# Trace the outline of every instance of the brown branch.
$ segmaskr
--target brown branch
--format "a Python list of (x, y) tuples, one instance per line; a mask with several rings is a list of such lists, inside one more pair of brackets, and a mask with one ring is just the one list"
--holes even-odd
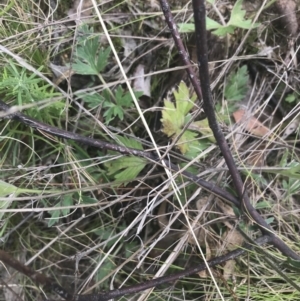
[(66, 290), (60, 286), (55, 282), (55, 280), (49, 278), (44, 275), (33, 270), (27, 266), (15, 259), (3, 250), (0, 250), (0, 261), (8, 265), (23, 274), (27, 276), (37, 285), (41, 285), (45, 286), (49, 290), (53, 291), (66, 300), (72, 300), (72, 295)]
[[(129, 294), (133, 294), (154, 287), (158, 287), (161, 285), (175, 281), (194, 274), (198, 273), (207, 269), (207, 265), (204, 263), (199, 264), (191, 268), (188, 268), (180, 272), (165, 276), (153, 279), (143, 283), (98, 294), (78, 295), (72, 295), (64, 288), (56, 284), (54, 280), (46, 276), (31, 269), (12, 257), (7, 253), (0, 249), (0, 261), (1, 261), (27, 276), (37, 285), (45, 285), (47, 289), (51, 289), (60, 296), (68, 301), (104, 301), (123, 296)], [(267, 234), (255, 240), (255, 244), (250, 244), (248, 243), (243, 246), (224, 255), (214, 258), (208, 262), (208, 267), (213, 267), (238, 257), (253, 249), (258, 245), (262, 245), (268, 243), (271, 238)]]
[[(52, 126), (41, 122), (27, 116), (19, 112), (12, 112), (12, 108), (4, 102), (0, 100), (0, 110), (3, 110), (2, 118), (13, 120), (17, 121), (36, 129), (43, 131), (52, 135), (66, 139), (73, 140), (80, 143), (102, 149), (115, 151), (125, 155), (131, 155), (144, 158), (155, 164), (159, 164), (159, 160), (157, 156), (150, 152), (145, 151), (132, 148), (125, 147), (104, 141), (87, 137)], [(217, 186), (206, 181), (186, 171), (182, 171), (181, 174), (192, 181), (199, 185), (211, 193), (216, 195), (224, 200), (237, 206), (239, 204), (237, 199), (225, 190), (222, 189)], [(176, 166), (178, 165), (173, 164), (166, 160), (163, 162), (171, 169), (177, 172), (181, 170)]]
[(234, 185), (240, 200), (240, 206), (248, 215), (252, 219), (257, 223), (263, 233), (272, 237), (271, 243), (286, 256), (290, 257), (297, 260), (300, 260), (300, 256), (293, 251), (281, 240), (274, 234), (272, 229), (256, 210), (253, 207), (247, 192), (244, 188), (243, 182), (239, 172), (236, 166), (230, 150), (223, 133), (220, 128), (215, 115), (210, 86), (208, 63), (207, 34), (206, 31), (206, 13), (205, 0), (192, 0), (194, 12), (195, 28), (196, 33), (197, 51), (201, 88), (203, 97), (203, 106), (211, 129), (222, 153), (229, 170)]

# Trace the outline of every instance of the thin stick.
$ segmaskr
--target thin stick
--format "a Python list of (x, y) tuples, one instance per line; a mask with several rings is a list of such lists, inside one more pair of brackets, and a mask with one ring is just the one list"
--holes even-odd
[(293, 251), (281, 240), (275, 235), (272, 229), (251, 204), (250, 199), (247, 192), (244, 188), (243, 182), (239, 172), (236, 166), (230, 150), (223, 133), (220, 128), (215, 115), (210, 86), (208, 63), (207, 32), (206, 34), (206, 13), (205, 0), (192, 0), (193, 4), (195, 24), (198, 62), (201, 87), (203, 98), (203, 106), (211, 129), (212, 129), (214, 136), (227, 164), (233, 182), (240, 200), (240, 206), (248, 215), (252, 219), (257, 223), (263, 233), (271, 236), (271, 243), (283, 254), (296, 260), (300, 260), (300, 256)]
[[(129, 294), (133, 294), (153, 287), (157, 287), (166, 283), (172, 282), (203, 271), (208, 268), (204, 262), (191, 268), (188, 268), (180, 272), (150, 280), (146, 282), (131, 286), (98, 294), (78, 295), (72, 296), (68, 290), (58, 285), (54, 279), (49, 278), (44, 275), (33, 270), (12, 257), (4, 251), (0, 249), (0, 261), (6, 264), (32, 279), (33, 282), (38, 285), (43, 285), (48, 289), (52, 290), (60, 296), (68, 301), (105, 301)], [(236, 258), (255, 248), (258, 245), (262, 245), (268, 243), (271, 238), (267, 234), (253, 241), (256, 243), (254, 244), (246, 244), (242, 247), (235, 250), (231, 251), (224, 255), (217, 257), (207, 262), (209, 267), (213, 267), (225, 262)]]

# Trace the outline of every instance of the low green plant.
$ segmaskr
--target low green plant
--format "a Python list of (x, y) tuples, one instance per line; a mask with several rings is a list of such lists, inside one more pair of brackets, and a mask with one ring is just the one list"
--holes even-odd
[[(147, 162), (146, 159), (141, 158), (133, 156), (121, 156), (123, 157), (110, 161), (109, 161), (104, 164), (108, 171), (108, 175), (112, 177), (117, 181), (125, 185), (129, 182), (135, 179), (145, 166)], [(130, 148), (134, 148), (136, 149), (143, 150), (142, 144), (138, 141), (134, 139), (120, 136), (116, 136), (118, 143)]]
[(44, 206), (48, 207), (57, 208), (57, 210), (51, 210), (47, 213), (51, 216), (48, 220), (48, 227), (50, 227), (56, 224), (60, 221), (60, 219), (65, 217), (69, 215), (72, 211), (72, 206), (79, 203), (86, 204), (94, 204), (98, 202), (95, 198), (91, 198), (90, 196), (76, 192), (71, 193), (67, 194), (61, 196), (59, 201), (54, 205), (49, 201), (43, 200)]
[(93, 28), (89, 28), (85, 23), (80, 28), (77, 42), (75, 55), (74, 60), (72, 64), (72, 68), (77, 74), (86, 75), (99, 75), (104, 69), (108, 62), (108, 59), (111, 51), (109, 47), (105, 48), (99, 46), (99, 39), (94, 33)]
[(249, 76), (247, 67), (248, 66), (244, 65), (243, 66), (239, 68), (234, 72), (230, 73), (227, 80), (225, 85), (224, 96), (225, 99), (230, 102), (235, 102), (244, 99), (247, 93), (249, 88), (248, 84), (249, 80)]
[(191, 123), (190, 128), (193, 130), (187, 129), (182, 135), (182, 131), (186, 124), (191, 120), (192, 116), (190, 112), (197, 98), (195, 93), (190, 97), (188, 88), (184, 82), (181, 82), (178, 88), (178, 91), (174, 91), (175, 103), (166, 99), (164, 102), (164, 107), (162, 113), (162, 118), (161, 120), (163, 128), (163, 133), (172, 138), (173, 141), (178, 139), (176, 145), (182, 154), (191, 159), (196, 157), (199, 153), (205, 149), (211, 144), (207, 138), (200, 137), (198, 133), (202, 133), (205, 136), (209, 135), (211, 137), (212, 135), (207, 124), (196, 122)]
[[(17, 104), (21, 106), (28, 104), (38, 104), (39, 101), (50, 100), (56, 97), (61, 100), (61, 93), (54, 91), (53, 87), (48, 84), (34, 73), (29, 73), (29, 71), (24, 68), (18, 67), (12, 60), (8, 60), (6, 66), (4, 66), (0, 80), (0, 94), (5, 95), (4, 100), (16, 99)], [(56, 101), (54, 102), (49, 102), (45, 108), (41, 111), (38, 106), (33, 106), (32, 108), (28, 109), (26, 113), (32, 117), (48, 122), (52, 122), (52, 118), (60, 115), (65, 106), (64, 102), (60, 101)]]
[[(0, 180), (0, 197), (2, 198), (6, 197), (8, 199), (2, 200), (0, 202), (0, 209), (4, 210), (10, 208), (14, 203), (14, 198), (20, 195), (21, 194), (40, 194), (42, 193), (46, 195), (48, 193), (58, 193), (61, 191), (57, 190), (50, 190), (46, 191), (37, 189), (32, 189), (16, 187), (15, 185), (8, 183), (4, 181)], [(0, 212), (0, 222), (5, 213), (4, 212)]]
[[(110, 48), (99, 47), (99, 38), (93, 34), (93, 29), (84, 24), (80, 29), (80, 33), (76, 50), (74, 62), (72, 65), (72, 69), (78, 74), (85, 75), (98, 76), (103, 85), (106, 85), (101, 73), (107, 65), (110, 54)], [(79, 92), (77, 95), (86, 102), (89, 108), (94, 108), (101, 106), (105, 111), (103, 115), (106, 124), (109, 124), (116, 117), (123, 121), (125, 110), (133, 107), (133, 101), (130, 93), (124, 91), (119, 85), (113, 92), (110, 88), (104, 89), (102, 93), (83, 93)], [(143, 92), (134, 92), (137, 98), (141, 96)]]
[[(117, 117), (118, 119), (123, 120), (124, 118), (124, 113), (126, 109), (133, 108), (134, 104), (130, 93), (125, 91), (119, 86), (114, 92), (113, 96), (107, 89), (100, 93), (87, 94), (85, 93), (80, 96), (87, 104), (88, 107), (92, 109), (100, 106), (106, 110), (103, 114), (106, 124), (108, 124)], [(134, 93), (137, 98), (141, 96), (142, 92), (135, 91)]]
[[(261, 24), (257, 23), (252, 24), (252, 20), (248, 19), (247, 21), (245, 18), (246, 11), (242, 9), (242, 4), (243, 0), (237, 0), (233, 8), (232, 9), (229, 21), (224, 25), (217, 22), (206, 16), (206, 24), (207, 30), (212, 30), (212, 33), (218, 36), (226, 36), (226, 34), (233, 34), (236, 28), (248, 29), (257, 27)], [(194, 23), (183, 23), (179, 25), (179, 31), (183, 33), (191, 32), (195, 32), (195, 27)], [(210, 0), (209, 3), (214, 3), (216, 0)]]
[(221, 106), (221, 103), (217, 103), (216, 108), (216, 112), (218, 112), (218, 116), (220, 120), (228, 124), (230, 120), (228, 114), (230, 114), (237, 110), (242, 100), (245, 99), (249, 89), (249, 77), (247, 65), (243, 65), (243, 66), (231, 72), (228, 76), (225, 82), (224, 93), (224, 98), (227, 104), (226, 111), (227, 114), (222, 113), (224, 111)]

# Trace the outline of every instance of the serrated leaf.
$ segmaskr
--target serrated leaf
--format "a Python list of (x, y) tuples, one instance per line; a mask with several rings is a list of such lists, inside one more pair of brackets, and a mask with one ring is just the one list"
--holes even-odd
[(78, 96), (82, 99), (83, 99), (84, 102), (88, 104), (86, 105), (90, 108), (94, 108), (97, 107), (103, 103), (104, 99), (101, 95), (97, 93), (89, 94), (84, 93)]
[(177, 146), (183, 155), (184, 154), (187, 158), (192, 159), (196, 157), (211, 144), (207, 139), (199, 139), (198, 134), (198, 133), (191, 131), (187, 130), (180, 138), (177, 144)]
[(192, 98), (189, 97), (189, 90), (187, 86), (184, 82), (182, 82), (179, 84), (178, 91), (173, 92), (175, 98), (176, 104), (176, 110), (185, 116), (189, 111), (193, 108), (196, 97), (194, 94)]
[(162, 119), (161, 119), (163, 126), (163, 132), (169, 137), (173, 136), (176, 133), (181, 130), (184, 125), (186, 121), (186, 116), (193, 107), (197, 97), (194, 93), (191, 98), (189, 95), (189, 90), (185, 83), (181, 82), (178, 88), (178, 91), (174, 91), (173, 94), (174, 94), (176, 107), (171, 101), (167, 100), (164, 101), (164, 108), (162, 112)]
[(161, 119), (163, 127), (162, 131), (169, 137), (173, 136), (176, 132), (182, 128), (184, 124), (184, 115), (180, 111), (176, 109), (174, 105), (171, 101), (165, 100), (164, 103), (164, 108), (162, 112), (162, 119)]
[(226, 35), (227, 34), (233, 34), (235, 29), (235, 27), (233, 26), (223, 26), (211, 32), (214, 34), (221, 37)]
[(215, 143), (216, 141), (214, 137), (213, 133), (210, 127), (209, 126), (207, 118), (200, 121), (193, 122), (190, 126), (189, 129), (200, 132), (204, 137), (209, 139), (211, 142)]
[(224, 95), (227, 101), (236, 101), (241, 100), (246, 96), (248, 89), (248, 85), (249, 77), (247, 67), (248, 66), (244, 65), (235, 72), (230, 74), (227, 82), (225, 88)]
[(253, 28), (259, 26), (258, 22), (252, 25), (252, 21), (253, 20), (246, 20), (244, 19), (246, 12), (246, 11), (242, 9), (242, 4), (243, 0), (237, 0), (232, 10), (230, 20), (229, 19), (228, 25), (232, 25), (241, 28), (246, 29), (250, 29), (251, 27), (252, 26)]
[(186, 130), (182, 135), (181, 134), (184, 125), (188, 123), (191, 119), (191, 114), (188, 112), (194, 107), (194, 103), (197, 98), (195, 94), (192, 95), (192, 97), (189, 96), (190, 92), (188, 88), (184, 82), (181, 82), (178, 88), (178, 91), (173, 92), (175, 98), (175, 102), (176, 106), (170, 100), (165, 100), (164, 104), (164, 108), (162, 112), (162, 119), (161, 119), (163, 127), (162, 131), (169, 137), (172, 137), (173, 141), (177, 139), (178, 135), (181, 135), (179, 139), (176, 145), (179, 148), (180, 152), (189, 158), (194, 158), (204, 149), (208, 146), (207, 140), (203, 139), (199, 140), (199, 134), (195, 131)]
[(135, 139), (121, 136), (117, 136), (118, 141), (122, 143), (125, 146), (129, 148), (135, 148), (133, 149), (143, 150), (142, 144), (137, 140)]
[[(115, 180), (119, 181), (125, 185), (129, 182), (135, 179), (145, 166), (147, 161), (145, 159), (133, 156), (125, 156), (115, 160), (105, 163), (106, 168), (108, 169), (108, 175), (114, 175)], [(138, 141), (134, 139), (125, 137), (117, 136), (118, 142), (127, 147), (143, 150), (142, 144)]]
[(115, 164), (119, 165), (117, 167), (116, 165), (117, 172), (114, 177), (117, 180), (123, 183), (126, 183), (135, 179), (145, 166), (145, 160), (137, 157), (124, 157), (121, 159), (116, 160)]
[(178, 147), (182, 154), (185, 154), (188, 150), (189, 152), (190, 148), (195, 141), (198, 135), (196, 132), (193, 132), (188, 130), (184, 132), (184, 133), (180, 138), (177, 143), (177, 147)]
[(76, 73), (82, 75), (97, 75), (98, 73), (93, 67), (86, 63), (82, 62), (78, 60), (76, 60), (75, 63), (72, 64), (72, 68), (75, 72)]
[(72, 64), (72, 68), (77, 74), (86, 75), (96, 75), (100, 73), (104, 69), (107, 64), (108, 58), (110, 54), (110, 48), (102, 49), (99, 50), (99, 39), (97, 36), (91, 37), (92, 31), (87, 28), (89, 27), (82, 27), (81, 30), (85, 33), (89, 35), (83, 39), (80, 39), (76, 50), (76, 57), (74, 63)]
[(105, 49), (106, 50), (100, 49), (98, 56), (97, 65), (97, 69), (99, 73), (106, 67), (108, 60), (109, 54), (110, 56), (111, 49), (109, 47)]
[(211, 144), (208, 139), (201, 139), (196, 142), (195, 142), (190, 145), (188, 150), (184, 157), (186, 157), (192, 160), (193, 159), (195, 158), (206, 149), (211, 145)]
[[(206, 26), (207, 30), (211, 30), (215, 29), (212, 33), (219, 36), (224, 36), (227, 34), (233, 34), (235, 29), (238, 28), (246, 29), (255, 28), (259, 26), (261, 24), (257, 23), (253, 24), (251, 19), (246, 20), (244, 17), (245, 17), (246, 11), (242, 9), (242, 1), (244, 0), (237, 0), (231, 12), (230, 19), (228, 23), (224, 26), (213, 20), (207, 17), (206, 20)], [(179, 31), (182, 32), (194, 32), (195, 30), (194, 24), (190, 23), (186, 24), (180, 24), (179, 27)]]

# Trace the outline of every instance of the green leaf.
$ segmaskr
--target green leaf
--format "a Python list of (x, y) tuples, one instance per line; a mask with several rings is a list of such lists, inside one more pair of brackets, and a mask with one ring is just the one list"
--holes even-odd
[[(245, 17), (246, 11), (242, 9), (242, 4), (243, 0), (237, 0), (232, 10), (229, 22), (224, 26), (206, 16), (206, 26), (207, 30), (215, 30), (212, 33), (219, 36), (224, 36), (227, 34), (233, 34), (235, 29), (238, 28), (247, 29), (259, 27), (259, 23), (252, 24), (252, 20), (250, 19), (246, 20)], [(179, 24), (179, 32), (194, 32), (195, 28), (194, 24), (190, 23), (186, 24), (182, 23), (184, 24)]]
[(214, 137), (213, 133), (210, 127), (209, 126), (207, 118), (203, 119), (204, 120), (194, 122), (190, 125), (189, 129), (200, 132), (204, 137), (208, 139), (212, 142), (215, 143), (216, 141)]
[[(231, 17), (228, 23), (229, 27), (230, 25), (245, 29), (250, 29), (252, 25), (252, 20), (246, 20), (244, 19), (246, 12), (246, 11), (242, 9), (242, 4), (243, 0), (237, 0), (233, 8), (231, 13)], [(258, 24), (253, 24), (253, 27), (257, 27), (260, 25)]]
[(244, 65), (235, 72), (230, 74), (227, 82), (225, 86), (224, 96), (227, 101), (238, 101), (244, 99), (248, 91), (248, 85), (249, 77), (247, 67), (248, 66)]
[(50, 227), (57, 223), (59, 219), (59, 218), (61, 215), (61, 211), (59, 210), (52, 210), (54, 211), (49, 211), (49, 212), (51, 216), (51, 217), (48, 222), (48, 227)]
[(185, 83), (181, 82), (178, 88), (178, 91), (174, 91), (173, 94), (174, 94), (176, 107), (171, 101), (167, 100), (164, 101), (164, 108), (162, 112), (162, 119), (161, 119), (163, 126), (163, 131), (169, 138), (176, 133), (181, 130), (184, 125), (186, 120), (186, 116), (193, 107), (196, 99), (196, 95), (194, 93), (190, 99), (189, 90)]
[(96, 75), (99, 73), (93, 67), (86, 63), (82, 62), (78, 60), (74, 60), (76, 61), (72, 64), (72, 68), (77, 74), (84, 75)]
[(94, 204), (98, 203), (98, 200), (94, 198), (92, 198), (88, 196), (82, 196), (82, 203), (85, 204)]
[[(180, 138), (177, 143), (177, 146), (180, 150), (182, 154), (186, 154), (187, 152), (191, 150), (191, 149), (195, 144), (198, 134), (195, 132), (191, 132), (193, 131), (186, 130), (182, 136)], [(196, 144), (197, 146), (197, 143)]]
[(4, 197), (12, 194), (16, 194), (16, 193), (18, 189), (17, 187), (13, 185), (0, 180), (0, 197)]
[(95, 108), (102, 104), (103, 103), (105, 99), (98, 93), (88, 94), (85, 93), (78, 96), (82, 99), (83, 99), (84, 102), (88, 104), (86, 105), (90, 108)]
[[(70, 208), (62, 208), (64, 209), (53, 210), (49, 211), (49, 213), (51, 216), (51, 217), (48, 222), (48, 227), (50, 227), (57, 223), (61, 217), (68, 215), (70, 212)], [(73, 194), (66, 194), (68, 195), (64, 195), (62, 201), (57, 203), (54, 207), (65, 207), (72, 206), (73, 204)]]
[(215, 34), (219, 36), (223, 36), (229, 33), (230, 34), (234, 33), (235, 28), (250, 29), (251, 27), (254, 28), (258, 27), (260, 24), (258, 23), (252, 24), (252, 20), (248, 19), (247, 21), (245, 18), (246, 11), (242, 9), (242, 4), (243, 0), (237, 0), (231, 12), (230, 20), (229, 21), (226, 25), (219, 28), (212, 32)]
[(111, 50), (109, 47), (105, 49), (100, 49), (98, 56), (98, 59), (96, 64), (98, 72), (100, 73), (106, 67)]
[(146, 163), (145, 159), (140, 158), (132, 156), (128, 157), (124, 157), (116, 160), (114, 160), (109, 169), (109, 175), (114, 175), (115, 180), (119, 181), (125, 184), (126, 182), (126, 184), (130, 181), (134, 180), (142, 170), (145, 167)]
[[(194, 32), (195, 31), (195, 27), (194, 23), (181, 23), (177, 26), (179, 26), (179, 32), (184, 33)], [(208, 17), (206, 17), (206, 28), (207, 30), (211, 30), (220, 28), (224, 27), (221, 24)]]
[(72, 69), (78, 74), (85, 75), (98, 75), (106, 67), (107, 63), (111, 50), (109, 47), (105, 49), (99, 47), (100, 43), (99, 44), (99, 39), (97, 36), (93, 36), (94, 34), (92, 29), (90, 29), (86, 26), (83, 26), (79, 29), (82, 30), (84, 34), (83, 33), (84, 38), (79, 38), (76, 50), (76, 55), (74, 61), (72, 65)]
[(183, 113), (176, 109), (175, 108), (174, 104), (170, 101), (166, 100), (164, 102), (164, 108), (162, 112), (162, 119), (161, 119), (163, 127), (162, 131), (169, 137), (173, 136), (179, 130), (183, 127), (185, 119)]
[(268, 170), (269, 173), (273, 173), (283, 175), (281, 176), (286, 176), (290, 178), (296, 179), (300, 179), (300, 163), (298, 162), (291, 162), (285, 166), (289, 168), (288, 169), (270, 170)]
[(61, 204), (62, 207), (67, 207), (61, 210), (62, 214), (62, 216), (65, 216), (69, 214), (70, 212), (70, 208), (66, 208), (73, 205), (73, 194), (66, 194), (68, 195), (64, 195)]
[[(171, 138), (175, 141), (180, 134), (179, 140), (176, 145), (178, 147), (182, 154), (189, 158), (194, 158), (200, 154), (203, 150), (207, 148), (209, 144), (207, 139), (200, 139), (199, 135), (196, 131), (186, 130), (181, 136), (182, 128), (183, 130), (184, 125), (190, 121), (191, 116), (188, 112), (192, 109), (197, 98), (195, 94), (190, 97), (189, 95), (190, 93), (188, 88), (184, 82), (181, 82), (178, 88), (178, 91), (174, 91), (173, 94), (174, 94), (176, 107), (171, 101), (167, 100), (164, 101), (164, 108), (162, 112), (162, 119), (161, 119), (163, 127), (162, 131), (169, 137), (173, 137)], [(196, 129), (195, 123), (193, 123), (195, 128), (191, 128), (192, 130)]]
[(196, 141), (194, 141), (190, 143), (186, 143), (188, 144), (188, 148), (186, 153), (184, 154), (185, 156), (186, 157), (192, 160), (193, 159), (197, 157), (197, 156), (211, 145), (211, 142), (207, 139), (199, 139)]
[[(147, 162), (145, 159), (133, 156), (124, 156), (118, 159), (105, 163), (105, 166), (108, 170), (108, 175), (114, 175), (115, 180), (119, 181), (125, 185), (129, 182), (135, 179), (145, 166)], [(118, 143), (130, 148), (133, 148), (143, 150), (142, 144), (138, 141), (134, 139), (125, 137), (117, 136), (118, 140), (117, 139)]]
[[(117, 117), (121, 120), (123, 120), (124, 116), (124, 109), (129, 108), (133, 106), (133, 101), (130, 92), (128, 92), (124, 93), (122, 88), (119, 86), (115, 91), (114, 95), (116, 103), (115, 103), (111, 100), (111, 96), (106, 89), (103, 92), (103, 97), (105, 100), (103, 104), (103, 107), (107, 109), (105, 113), (104, 112), (105, 122), (107, 124), (109, 124), (111, 120), (112, 120), (116, 117)], [(135, 91), (134, 93), (136, 98), (139, 98), (143, 93), (139, 91)]]
[(260, 202), (259, 202), (255, 205), (255, 209), (259, 210), (262, 209), (268, 209), (272, 208), (271, 203), (265, 200)]
[(226, 35), (227, 34), (233, 34), (235, 29), (235, 27), (233, 26), (228, 25), (226, 26), (222, 26), (212, 32), (214, 34), (218, 36), (221, 36), (222, 37)]
[[(97, 274), (96, 272), (95, 279), (96, 283), (101, 282), (102, 284), (103, 278), (104, 278), (113, 270), (116, 268), (115, 264), (112, 262), (114, 262), (114, 258), (111, 258), (114, 256), (109, 256), (102, 264), (100, 269), (98, 269)], [(98, 260), (100, 262), (101, 258), (102, 260), (101, 255)]]
[(289, 94), (289, 95), (285, 97), (285, 101), (289, 103), (291, 103), (295, 102), (296, 98), (296, 96), (293, 92), (292, 94)]
[(173, 93), (176, 101), (176, 109), (183, 114), (184, 117), (193, 107), (196, 99), (196, 95), (194, 94), (191, 99), (189, 96), (189, 90), (186, 84), (183, 81), (179, 84), (178, 91), (175, 90)]
[(121, 142), (122, 145), (128, 147), (128, 148), (132, 148), (140, 150), (143, 150), (142, 144), (137, 140), (135, 139), (121, 136), (117, 136), (118, 141)]
[(287, 264), (290, 266), (291, 266), (297, 269), (298, 272), (300, 272), (300, 262), (299, 260), (295, 260), (289, 257), (288, 257), (286, 261), (284, 262)]

